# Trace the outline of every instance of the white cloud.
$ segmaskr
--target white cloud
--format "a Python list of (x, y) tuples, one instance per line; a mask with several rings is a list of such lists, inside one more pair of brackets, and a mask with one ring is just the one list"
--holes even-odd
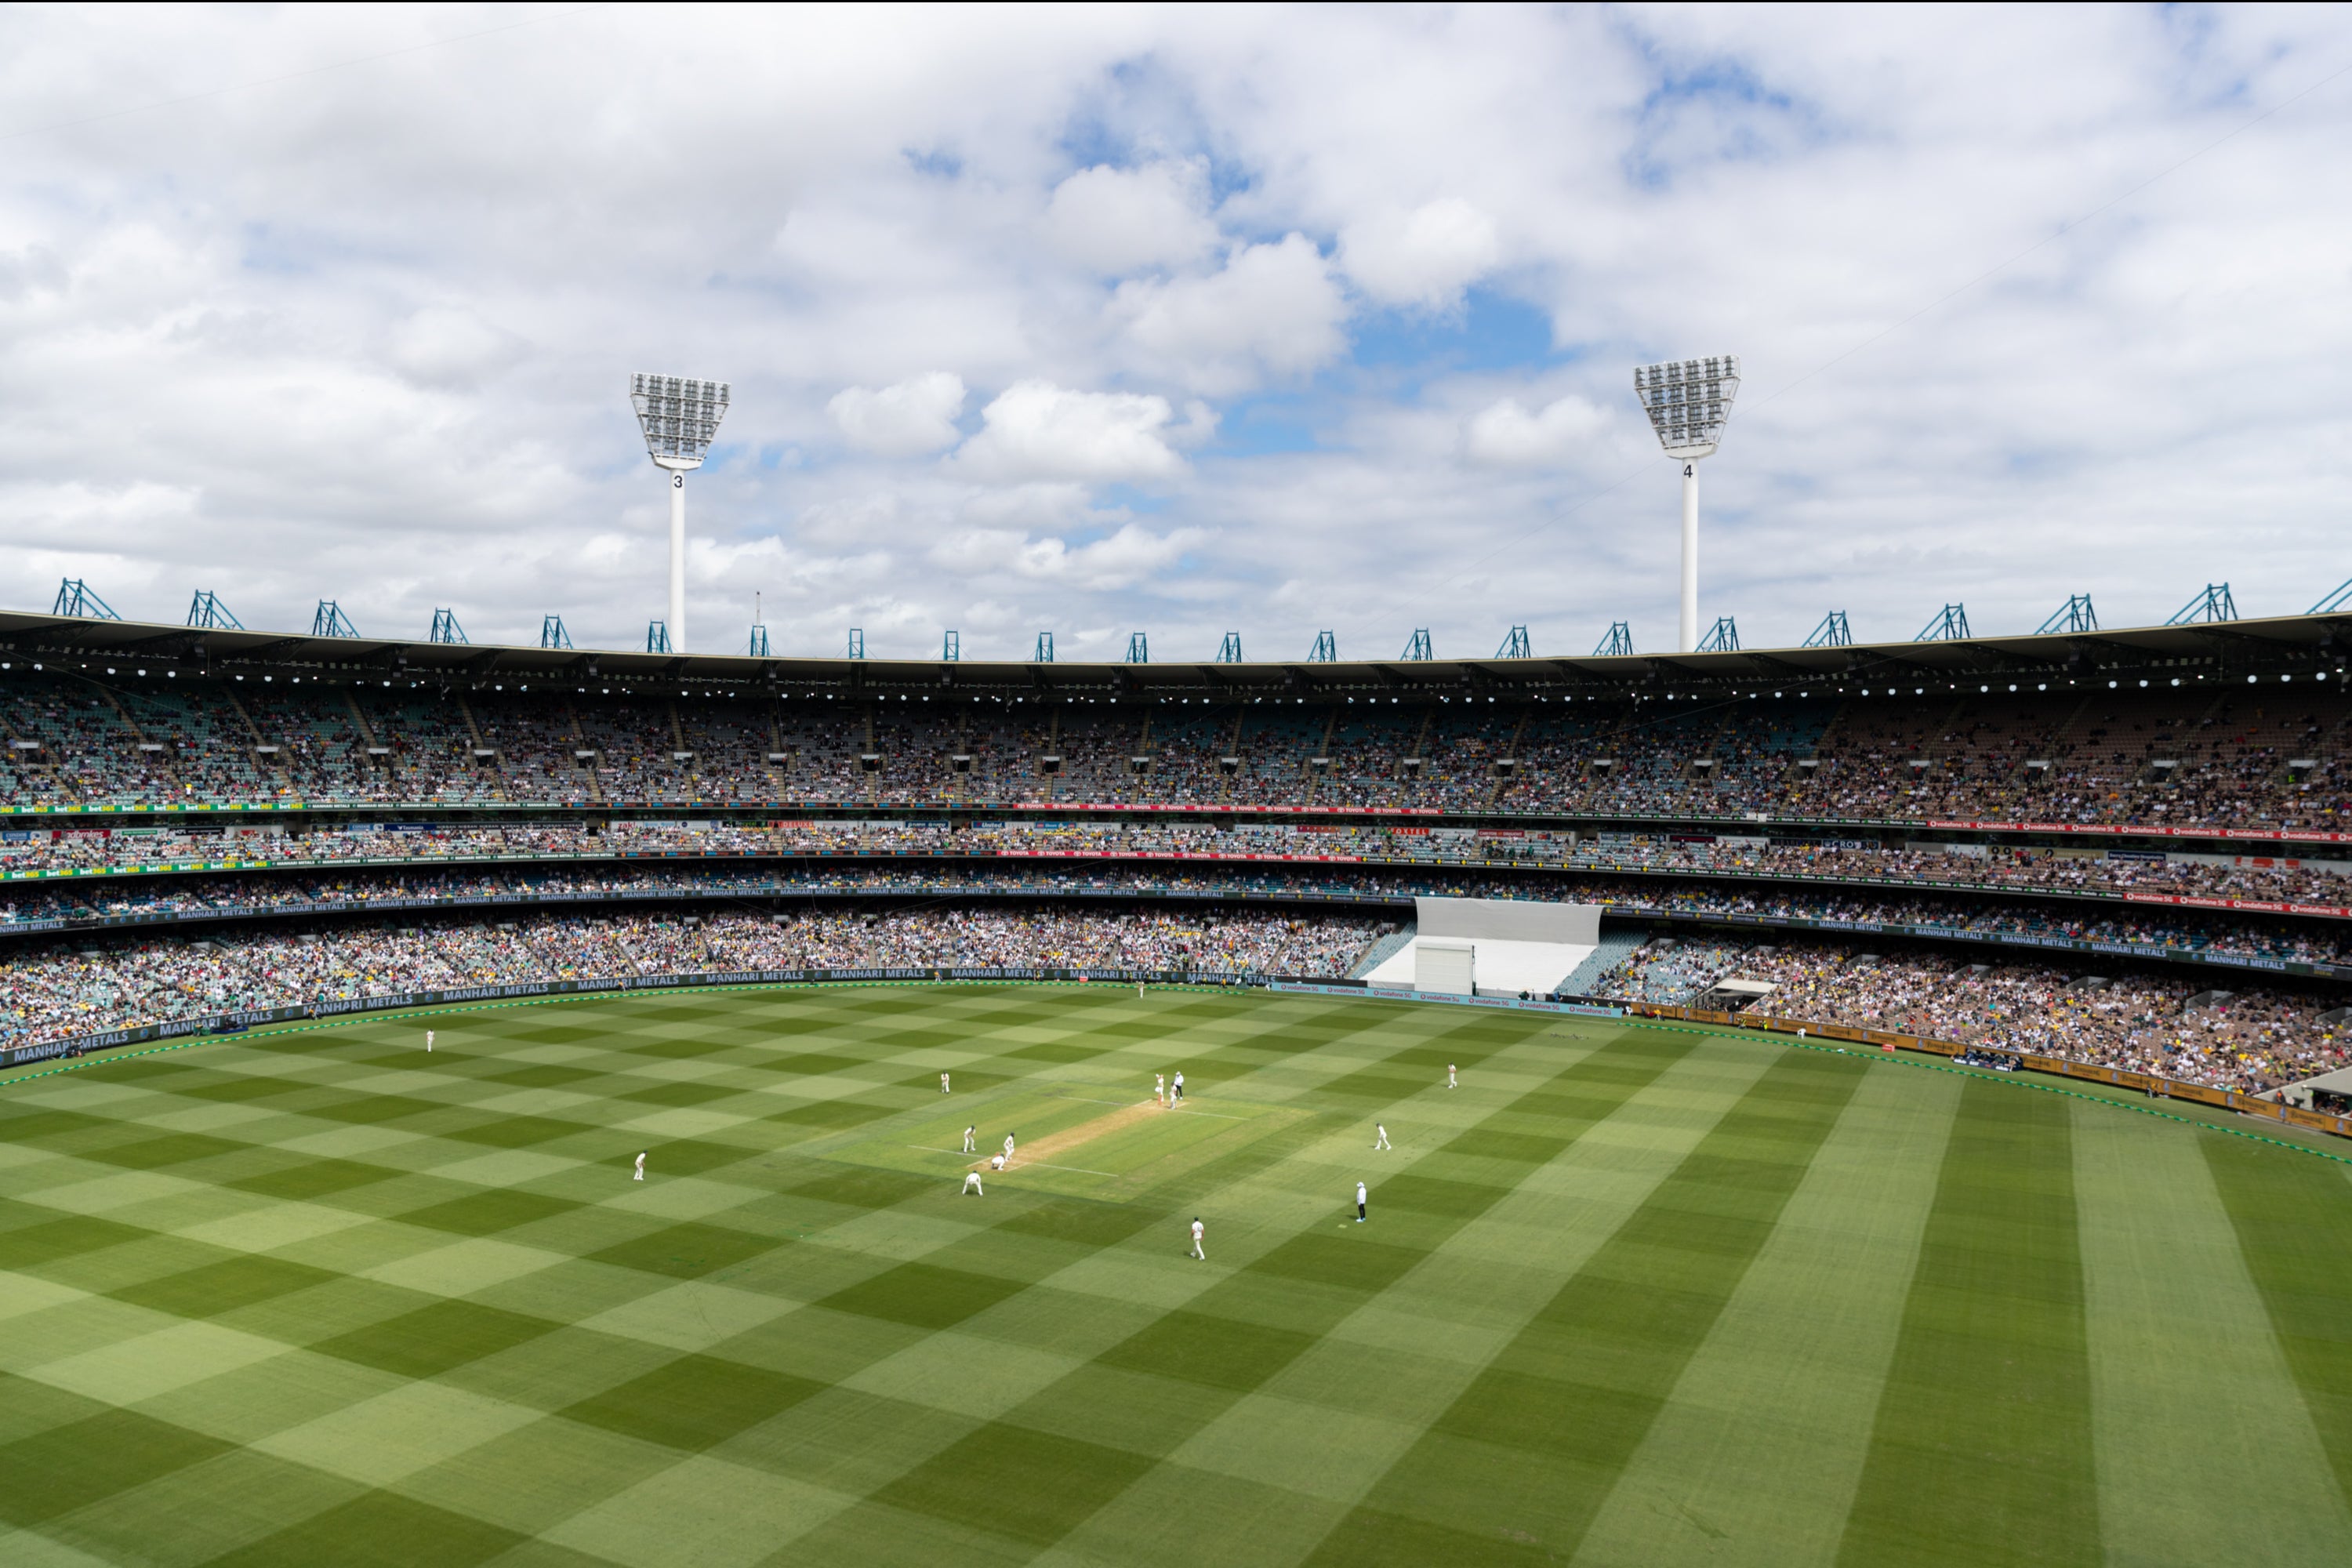
[(1119, 286), (1111, 306), (1113, 319), (1125, 322), (1128, 338), (1151, 359), (1206, 393), (1234, 392), (1265, 375), (1290, 377), (1319, 367), (1344, 350), (1345, 302), (1324, 257), (1306, 237), (1294, 232), (1276, 243), (1237, 247), (1216, 273), (1150, 282), (1131, 280)]
[(430, 307), (420, 310), (395, 326), (388, 335), (386, 356), (410, 380), (438, 388), (467, 389), (477, 387), (514, 364), (527, 351), (527, 345), (516, 335), (494, 325), (473, 310), (461, 307)]
[(1474, 461), (1499, 465), (1528, 465), (1552, 463), (1588, 451), (1611, 424), (1609, 413), (1573, 393), (1557, 399), (1532, 415), (1517, 398), (1506, 396), (1475, 415), (1464, 430), (1464, 450)]
[(1055, 583), (1097, 592), (1130, 588), (1174, 564), (1202, 537), (1197, 531), (1180, 530), (1160, 536), (1131, 521), (1108, 537), (1073, 547), (1059, 536), (1036, 539), (1007, 530), (970, 529), (942, 542), (930, 552), (933, 563), (967, 578), (1008, 577)]
[(1183, 461), (1166, 441), (1172, 411), (1168, 400), (1158, 395), (1075, 391), (1042, 380), (1024, 380), (1010, 386), (982, 410), (983, 429), (963, 445), (958, 461), (978, 475), (1009, 479), (1055, 478), (1097, 481), (1169, 478), (1182, 470)]
[[(1507, 7), (835, 13), (733, 7), (680, 31), (655, 14), (608, 8), (395, 61), (379, 56), (436, 37), (436, 11), (177, 7), (107, 32), (70, 8), (12, 12), (0, 85), (18, 123), (69, 126), (17, 142), (0, 181), (1, 602), (46, 605), (59, 574), (83, 575), (123, 614), (177, 621), (194, 587), (216, 588), (250, 626), (297, 628), (331, 595), (369, 629), (418, 634), (449, 603), (477, 639), (531, 639), (551, 610), (583, 642), (635, 643), (666, 600), (667, 491), (642, 455), (620, 386), (635, 368), (720, 375), (735, 384), (719, 458), (691, 481), (692, 627), (740, 626), (751, 592), (807, 592), (776, 625), (779, 648), (831, 652), (846, 626), (989, 601), (1031, 626), (1150, 628), (1155, 644), (1210, 649), (1225, 628), (1296, 658), (1327, 625), (1349, 649), (1391, 654), (1424, 624), (1445, 648), (1494, 647), (1503, 621), (1531, 620), (1539, 648), (1589, 647), (1610, 619), (1672, 623), (1675, 486), (1630, 397), (1628, 366), (1673, 354), (1738, 352), (1749, 377), (1725, 451), (1707, 464), (1706, 612), (1735, 611), (1749, 640), (1799, 635), (1837, 605), (1899, 637), (1955, 597), (1980, 627), (2035, 626), (2064, 592), (2092, 590), (2108, 623), (2166, 615), (2201, 583), (2227, 576), (2248, 610), (2298, 609), (2348, 572), (2336, 500), (2352, 479), (2352, 416), (2335, 384), (2352, 345), (2350, 99), (2305, 91), (2352, 48), (2352, 15), (2324, 7), (1790, 10)], [(1150, 511), (1105, 510), (1098, 489), (1121, 479), (1153, 487)], [(1132, 565), (1190, 531), (1207, 540), (1175, 565)], [(972, 440), (952, 447), (958, 417), (1002, 391)], [(950, 366), (981, 398), (933, 394)]]
[(1130, 170), (1097, 164), (1072, 175), (1055, 188), (1045, 213), (1045, 230), (1049, 241), (1061, 255), (1106, 275), (1117, 276), (1141, 268), (1187, 265), (1205, 256), (1217, 240), (1217, 226), (1205, 215), (1207, 172), (1204, 159), (1162, 162)]
[(967, 393), (962, 379), (950, 373), (936, 370), (877, 390), (852, 386), (838, 393), (826, 404), (826, 411), (852, 447), (886, 457), (906, 457), (937, 451), (956, 443), (960, 435), (954, 422), (963, 405)]
[(1342, 238), (1339, 258), (1348, 274), (1367, 294), (1384, 303), (1442, 308), (1456, 301), (1465, 288), (1495, 268), (1500, 248), (1494, 219), (1472, 204), (1455, 197), (1429, 202), (1409, 212), (1385, 209), (1347, 227)]

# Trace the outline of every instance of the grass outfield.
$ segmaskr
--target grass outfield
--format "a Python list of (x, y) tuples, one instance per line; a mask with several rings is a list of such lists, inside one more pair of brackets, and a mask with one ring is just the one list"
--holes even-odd
[[(0, 1080), (0, 1564), (1194, 1564), (2345, 1563), (2352, 1551), (2352, 1165), (2095, 1100), (1728, 1035), (1301, 995), (963, 986), (709, 993), (462, 1009), (263, 1034)], [(1012, 1130), (1050, 1154), (960, 1196), (967, 1122), (985, 1155)], [(1155, 1072), (1181, 1067), (1191, 1107), (1136, 1112)], [(1370, 1184), (1371, 1223), (1352, 1223), (1357, 1179)], [(1210, 1260), (1187, 1256), (1197, 1212)]]

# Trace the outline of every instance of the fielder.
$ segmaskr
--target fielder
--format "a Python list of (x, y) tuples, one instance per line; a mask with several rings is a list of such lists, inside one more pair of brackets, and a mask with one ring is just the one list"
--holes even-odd
[(1364, 1183), (1360, 1181), (1356, 1185), (1356, 1202), (1358, 1209), (1357, 1223), (1363, 1223), (1366, 1217), (1367, 1201), (1367, 1190)]
[(1191, 1256), (1204, 1261), (1205, 1254), (1202, 1245), (1205, 1228), (1201, 1219), (1196, 1215), (1191, 1223), (1191, 1232), (1192, 1242)]
[(1449, 1062), (1447, 1088), (1452, 1089), (1458, 1087), (1455, 1065)]
[(961, 1152), (966, 1153), (976, 1152), (976, 1126), (968, 1126), (963, 1134)]
[(950, 1073), (943, 1071), (940, 1074), (940, 1092), (944, 1094), (950, 1093)]
[(633, 1180), (642, 1182), (645, 1178), (645, 1167), (646, 1156), (646, 1152), (641, 1152), (635, 1156)]
[(1373, 1147), (1375, 1151), (1388, 1150), (1391, 1148), (1383, 1124), (1376, 1122), (1376, 1142)]
[(979, 1171), (973, 1171), (967, 1173), (963, 1189), (963, 1193), (985, 1195)]
[(435, 1032), (429, 1028), (426, 1032), (426, 1048), (429, 1054), (434, 1050)]

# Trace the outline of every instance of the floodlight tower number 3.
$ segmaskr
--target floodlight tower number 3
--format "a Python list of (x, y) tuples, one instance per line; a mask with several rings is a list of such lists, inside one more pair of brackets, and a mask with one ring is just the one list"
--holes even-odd
[(1696, 652), (1698, 638), (1697, 581), (1697, 499), (1696, 461), (1716, 452), (1740, 380), (1739, 359), (1727, 355), (1646, 365), (1634, 369), (1634, 387), (1667, 456), (1683, 460), (1679, 652)]
[(631, 377), (631, 397), (652, 461), (670, 474), (670, 520), (668, 598), (667, 628), (670, 650), (686, 651), (684, 593), (686, 552), (684, 475), (703, 464), (730, 402), (730, 384), (638, 373)]

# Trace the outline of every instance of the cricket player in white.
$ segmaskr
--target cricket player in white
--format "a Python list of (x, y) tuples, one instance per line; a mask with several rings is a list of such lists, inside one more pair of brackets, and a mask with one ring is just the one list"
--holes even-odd
[(1452, 1089), (1458, 1087), (1455, 1065), (1449, 1063), (1448, 1069), (1448, 1079), (1447, 1088)]
[(1013, 1154), (1015, 1147), (1014, 1136), (1008, 1131), (1003, 1142), (1003, 1155), (1006, 1161), (1010, 1161)]
[(635, 1162), (634, 1180), (642, 1182), (645, 1178), (645, 1166), (646, 1156), (646, 1152), (640, 1152), (636, 1156)]
[(1184, 1076), (1181, 1069), (1174, 1073), (1171, 1104), (1184, 1099)]
[(1165, 1075), (1156, 1073), (1154, 1086), (1155, 1102), (1164, 1105), (1166, 1101), (1166, 1094)]
[(1357, 1223), (1363, 1223), (1366, 1217), (1367, 1194), (1365, 1184), (1360, 1180), (1356, 1188), (1356, 1199), (1358, 1210)]
[(943, 1071), (940, 1075), (940, 1089), (943, 1094), (950, 1092), (950, 1073)]
[(1384, 1124), (1376, 1122), (1376, 1142), (1374, 1147), (1375, 1151), (1388, 1150), (1391, 1147), (1385, 1131)]
[(1191, 1255), (1202, 1260), (1205, 1260), (1205, 1254), (1202, 1246), (1204, 1227), (1200, 1218), (1196, 1215), (1191, 1223), (1191, 1231), (1192, 1241), (1192, 1247)]
[(426, 1048), (429, 1054), (434, 1050), (435, 1031), (428, 1029), (426, 1033)]
[(990, 1163), (992, 1170), (1001, 1171), (1004, 1168), (1007, 1156), (1001, 1153), (992, 1157)]
[(964, 1193), (984, 1195), (984, 1190), (979, 1171), (968, 1172), (963, 1189)]
[(976, 1152), (976, 1126), (968, 1126), (963, 1135), (962, 1152)]

